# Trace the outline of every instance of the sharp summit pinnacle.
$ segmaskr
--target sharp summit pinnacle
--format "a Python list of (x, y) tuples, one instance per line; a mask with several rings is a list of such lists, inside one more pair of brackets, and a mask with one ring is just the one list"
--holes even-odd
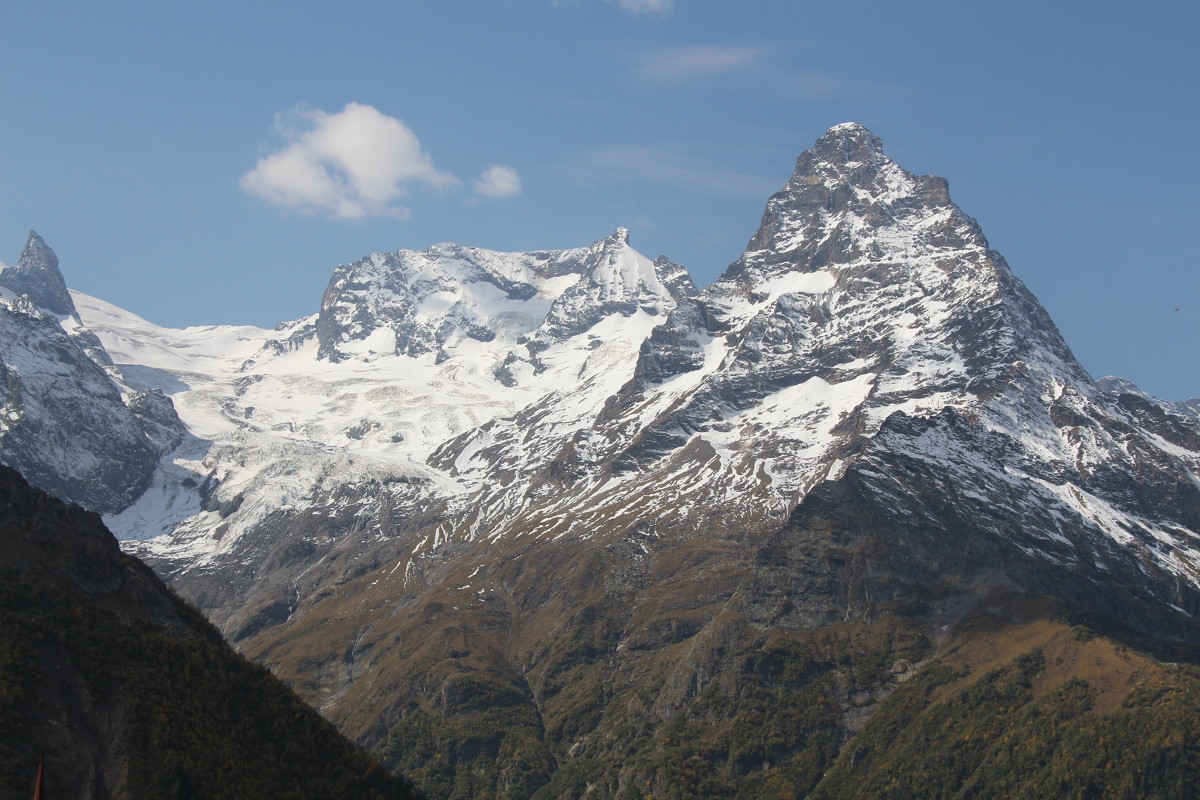
[(36, 232), (31, 230), (24, 250), (17, 264), (0, 272), (0, 286), (18, 295), (27, 295), (35, 305), (51, 313), (62, 316), (75, 315), (76, 311), (59, 268), (58, 259), (54, 252)]

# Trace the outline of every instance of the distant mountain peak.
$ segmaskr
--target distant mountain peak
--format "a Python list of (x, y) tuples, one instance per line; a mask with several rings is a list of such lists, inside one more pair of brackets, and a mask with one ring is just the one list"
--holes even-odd
[(1104, 376), (1095, 382), (1100, 389), (1111, 396), (1116, 397), (1123, 395), (1133, 395), (1158, 408), (1173, 414), (1177, 414), (1190, 419), (1200, 421), (1200, 398), (1193, 398), (1176, 402), (1163, 400), (1146, 392), (1130, 380), (1117, 376)]
[(1121, 392), (1132, 393), (1141, 393), (1141, 390), (1131, 381), (1122, 377), (1109, 375), (1096, 380), (1096, 383), (1103, 391), (1117, 393)]
[(879, 137), (861, 124), (853, 122), (846, 122), (832, 127), (818, 140), (811, 151), (825, 160), (836, 163), (854, 163), (869, 162), (883, 155), (883, 144)]
[[(884, 153), (881, 140), (858, 123), (844, 123), (831, 128), (797, 159), (795, 170), (783, 188), (768, 200), (759, 230), (751, 240), (745, 255), (730, 267), (727, 277), (761, 269), (768, 278), (784, 266), (787, 271), (810, 271), (857, 262), (907, 263), (928, 256), (957, 254), (964, 247), (982, 253), (989, 248), (978, 225), (951, 202), (946, 180), (936, 176), (917, 176), (902, 168)], [(878, 238), (874, 234), (883, 230), (888, 234)]]
[(695, 288), (685, 270), (672, 262), (654, 263), (630, 246), (628, 228), (618, 227), (612, 234), (583, 248), (513, 254), (443, 242), (423, 252), (405, 250), (371, 255), (336, 270), (325, 293), (316, 329), (322, 357), (338, 360), (351, 355), (383, 351), (412, 356), (428, 354), (445, 361), (462, 337), (489, 344), (502, 358), (518, 337), (542, 328), (540, 335), (561, 338), (582, 332), (611, 312), (631, 315), (640, 308), (651, 314), (664, 314), (674, 307), (676, 293), (695, 294)]
[(31, 229), (23, 252), (18, 263), (31, 265), (35, 263), (46, 264), (53, 269), (58, 269), (58, 258), (36, 231)]
[(834, 134), (853, 135), (868, 134), (873, 136), (874, 134), (865, 126), (859, 123), (851, 121), (848, 121), (831, 126), (827, 131), (825, 137)]
[(0, 271), (0, 287), (7, 289), (17, 295), (27, 295), (35, 305), (54, 314), (65, 316), (77, 314), (60, 270), (57, 256), (40, 235), (31, 230), (24, 250), (17, 264)]

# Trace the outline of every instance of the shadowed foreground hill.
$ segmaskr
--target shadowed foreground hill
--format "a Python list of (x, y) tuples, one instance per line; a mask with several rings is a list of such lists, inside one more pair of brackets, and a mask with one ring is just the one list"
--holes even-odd
[(29, 797), (41, 747), (46, 751), (47, 797), (99, 798), (417, 798), (407, 781), (393, 777), (348, 742), (268, 672), (237, 655), (199, 613), (172, 594), (140, 561), (123, 553), (95, 514), (62, 503), (27, 485), (15, 471), (0, 466), (0, 722), (0, 799)]

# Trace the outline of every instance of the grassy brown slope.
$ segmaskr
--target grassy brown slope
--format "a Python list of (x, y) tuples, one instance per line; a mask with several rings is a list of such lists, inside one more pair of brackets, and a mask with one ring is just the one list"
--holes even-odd
[[(1185, 797), (1175, 789), (1198, 775), (1200, 674), (1185, 666), (1171, 666), (1071, 621), (1056, 602), (1012, 593), (993, 593), (962, 619), (935, 650), (935, 633), (923, 620), (885, 612), (875, 619), (833, 623), (810, 630), (758, 625), (745, 612), (737, 580), (744, 563), (726, 553), (725, 574), (713, 567), (718, 561), (699, 553), (647, 568), (637, 581), (602, 560), (559, 572), (557, 581), (533, 584), (539, 570), (573, 563), (558, 547), (539, 561), (540, 545), (529, 545), (516, 560), (499, 560), (491, 575), (450, 574), (444, 596), (429, 596), (376, 622), (355, 660), (358, 676), (341, 705), (342, 721), (379, 750), (386, 764), (407, 769), (432, 797), (756, 798), (1105, 796)], [(342, 599), (346, 613), (365, 602), (372, 579)], [(520, 596), (535, 597), (537, 604), (517, 605)]]
[[(782, 527), (657, 528), (649, 539), (634, 521), (599, 525), (590, 538), (545, 539), (524, 530), (496, 541), (456, 542), (410, 567), (405, 553), (298, 608), (287, 621), (247, 643), (247, 652), (278, 669), (359, 742), (380, 752), (388, 765), (406, 770), (435, 798), (737, 798), (805, 796), (821, 784), (828, 796), (838, 796), (837, 781), (859, 778), (838, 763), (844, 745), (923, 662), (932, 661), (920, 679), (941, 694), (920, 697), (919, 710), (943, 697), (964, 697), (984, 716), (990, 694), (972, 700), (980, 665), (1041, 651), (1040, 666), (1023, 669), (1031, 687), (1022, 709), (1088, 679), (1096, 684), (1087, 713), (1123, 704), (1119, 688), (1136, 668), (1114, 654), (1058, 640), (1067, 629), (1049, 605), (985, 598), (992, 586), (1014, 587), (1012, 596), (1053, 595), (1059, 602), (1121, 617), (1157, 640), (1195, 641), (1195, 620), (1171, 610), (1163, 586), (1141, 579), (1139, 563), (1112, 558), (1109, 571), (1077, 558), (1066, 568), (1023, 545), (1065, 523), (1034, 503), (1016, 519), (948, 498), (947, 478), (928, 464), (884, 451), (889, 463), (817, 486)], [(972, 608), (999, 605), (1018, 627), (973, 614), (939, 661), (937, 644)], [(1085, 525), (1064, 528), (1084, 551), (1096, 543)], [(918, 721), (915, 711), (895, 724), (897, 738)], [(1063, 727), (1083, 731), (1088, 718), (1076, 714)], [(917, 775), (925, 767), (914, 757), (899, 766)], [(1135, 758), (1138, 746), (1126, 741), (1123, 759)], [(1034, 722), (1013, 717), (1015, 735)], [(925, 730), (929, 746), (950, 746)], [(1181, 605), (1188, 606), (1191, 589), (1180, 587)]]
[(858, 735), (844, 747), (836, 763), (812, 793), (813, 800), (867, 797), (890, 798), (1191, 798), (1200, 782), (1200, 668), (1161, 662), (1072, 622), (1054, 605), (1043, 600), (1009, 595), (991, 597), (963, 621), (937, 659), (887, 699)]
[[(594, 796), (727, 797), (754, 796), (767, 782), (814, 785), (843, 740), (847, 717), (870, 707), (929, 646), (926, 635), (892, 615), (875, 622), (840, 623), (807, 632), (759, 625), (747, 614), (739, 590), (752, 572), (748, 547), (720, 540), (668, 543), (643, 560), (582, 543), (534, 541), (503, 553), (492, 551), (484, 568), (469, 560), (442, 575), (439, 586), (402, 605), (389, 605), (391, 588), (378, 572), (344, 586), (290, 626), (275, 631), (253, 655), (267, 660), (321, 703), (341, 728), (381, 751), (386, 763), (411, 775), (432, 797), (576, 797), (590, 784)], [(358, 614), (365, 618), (353, 654), (327, 655), (335, 630)], [(344, 694), (335, 692), (340, 680), (350, 682)]]

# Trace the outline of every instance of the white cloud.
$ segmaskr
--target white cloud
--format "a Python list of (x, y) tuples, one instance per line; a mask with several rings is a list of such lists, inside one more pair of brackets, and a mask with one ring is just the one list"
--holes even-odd
[(377, 216), (408, 217), (410, 210), (395, 203), (414, 183), (443, 188), (459, 183), (454, 176), (437, 170), (412, 130), (399, 119), (385, 115), (372, 106), (353, 102), (333, 115), (319, 109), (298, 109), (286, 115), (277, 115), (276, 128), (289, 142), (285, 147), (258, 160), (256, 167), (239, 180), (242, 189), (280, 207), (305, 213), (326, 213), (342, 218)]
[(637, 59), (638, 63), (634, 73), (639, 77), (654, 83), (670, 84), (747, 71), (760, 65), (771, 51), (766, 45), (753, 45), (731, 46), (713, 45), (676, 47), (642, 55)]
[(617, 0), (618, 5), (625, 10), (637, 13), (667, 13), (673, 8), (673, 0)]
[(479, 179), (474, 183), (474, 187), (479, 194), (489, 197), (501, 198), (515, 195), (521, 191), (521, 184), (519, 176), (515, 169), (502, 165), (494, 164), (488, 166), (482, 173)]

